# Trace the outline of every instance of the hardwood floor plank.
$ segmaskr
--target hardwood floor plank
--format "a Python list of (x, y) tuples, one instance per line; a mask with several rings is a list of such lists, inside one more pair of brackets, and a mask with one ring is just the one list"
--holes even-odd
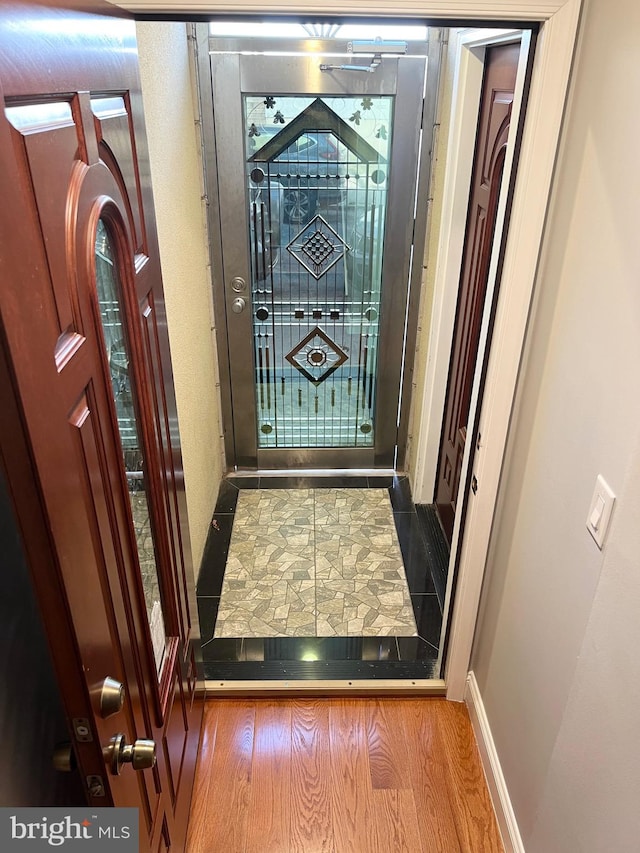
[(447, 763), (449, 796), (453, 806), (457, 830), (463, 850), (480, 850), (484, 853), (503, 853), (503, 848), (467, 710), (462, 703), (444, 702), (437, 719)]
[(367, 731), (368, 751), (371, 775), (372, 789), (385, 789), (394, 790), (407, 789), (411, 787), (410, 775), (408, 771), (408, 752), (403, 729), (400, 721), (403, 700), (389, 699), (384, 700), (376, 699), (367, 702)]
[(499, 853), (503, 850), (466, 708), (437, 698), (412, 698), (346, 699), (296, 699), (244, 701), (214, 700), (206, 705), (203, 738), (198, 764), (187, 853), (451, 853)]
[(376, 838), (371, 781), (367, 743), (367, 730), (364, 711), (365, 707), (361, 700), (332, 700), (329, 707), (331, 766), (331, 784), (333, 827), (336, 849), (341, 853), (368, 853), (376, 850)]
[(395, 853), (424, 853), (419, 832), (413, 790), (400, 790), (378, 789), (373, 792), (375, 820), (378, 836), (377, 845), (375, 849), (376, 853), (383, 853), (387, 851)]
[(289, 839), (291, 816), (291, 707), (289, 703), (273, 702), (259, 702), (256, 709), (254, 742), (249, 803), (249, 817), (245, 853), (288, 853), (291, 849)]
[(437, 720), (447, 700), (435, 698), (406, 700), (403, 711), (403, 723), (406, 735), (406, 740), (409, 745), (410, 767), (418, 825), (425, 853), (466, 853), (460, 845), (448, 787), (448, 765), (444, 753)]
[(200, 747), (198, 756), (190, 814), (187, 846), (188, 850), (198, 851), (207, 849), (206, 844), (207, 840), (204, 836), (206, 822), (205, 817), (211, 781), (211, 767), (213, 760), (217, 729), (218, 707), (215, 703), (205, 703), (205, 706)]
[(225, 853), (244, 853), (246, 841), (253, 744), (255, 711), (256, 703), (248, 701), (216, 700), (217, 710), (217, 725), (213, 758), (209, 766), (210, 782), (201, 827), (192, 835), (193, 845), (188, 853), (211, 853), (216, 850)]
[(293, 700), (292, 705), (292, 742), (291, 765), (292, 806), (291, 813), (291, 850), (297, 853), (341, 853), (335, 845), (333, 830), (330, 787), (329, 704), (322, 700)]

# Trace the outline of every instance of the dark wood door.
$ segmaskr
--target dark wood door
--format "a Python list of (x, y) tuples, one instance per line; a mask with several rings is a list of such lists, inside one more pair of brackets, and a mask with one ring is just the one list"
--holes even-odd
[[(2, 320), (2, 454), (42, 609), (88, 802), (139, 807), (142, 850), (183, 850), (202, 716), (202, 693), (196, 677), (197, 624), (193, 624), (188, 600), (192, 574), (164, 308), (139, 89), (133, 22), (10, 3), (0, 14), (0, 85), (5, 109), (0, 121)], [(120, 775), (112, 775), (104, 750), (116, 734), (156, 741), (157, 765), (137, 772), (127, 764)], [(123, 708), (109, 713), (101, 704), (100, 687), (107, 676), (123, 683), (125, 696)]]
[(478, 350), (480, 329), (483, 314), (497, 209), (506, 149), (520, 48), (519, 44), (492, 47), (487, 50), (474, 159), (460, 282), (438, 463), (435, 501), (445, 534), (451, 543), (466, 436), (472, 386)]

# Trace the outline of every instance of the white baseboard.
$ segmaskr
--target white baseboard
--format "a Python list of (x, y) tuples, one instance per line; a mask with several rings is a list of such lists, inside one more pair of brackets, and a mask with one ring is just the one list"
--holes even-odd
[(483, 702), (474, 673), (470, 671), (468, 675), (465, 696), (465, 701), (469, 712), (489, 790), (506, 853), (526, 853), (511, 802)]

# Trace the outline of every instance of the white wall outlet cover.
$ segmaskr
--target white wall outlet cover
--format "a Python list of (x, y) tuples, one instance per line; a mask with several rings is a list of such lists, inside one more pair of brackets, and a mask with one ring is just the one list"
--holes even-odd
[(610, 522), (615, 500), (615, 495), (602, 476), (598, 475), (586, 522), (586, 526), (599, 548), (602, 549), (607, 530)]

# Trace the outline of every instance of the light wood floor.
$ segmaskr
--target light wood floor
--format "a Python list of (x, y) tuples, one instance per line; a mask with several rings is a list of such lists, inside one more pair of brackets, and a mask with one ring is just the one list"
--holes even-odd
[(403, 853), (502, 853), (503, 849), (465, 706), (436, 698), (410, 699), (314, 699), (257, 701), (215, 700), (207, 703), (190, 823), (187, 853)]

